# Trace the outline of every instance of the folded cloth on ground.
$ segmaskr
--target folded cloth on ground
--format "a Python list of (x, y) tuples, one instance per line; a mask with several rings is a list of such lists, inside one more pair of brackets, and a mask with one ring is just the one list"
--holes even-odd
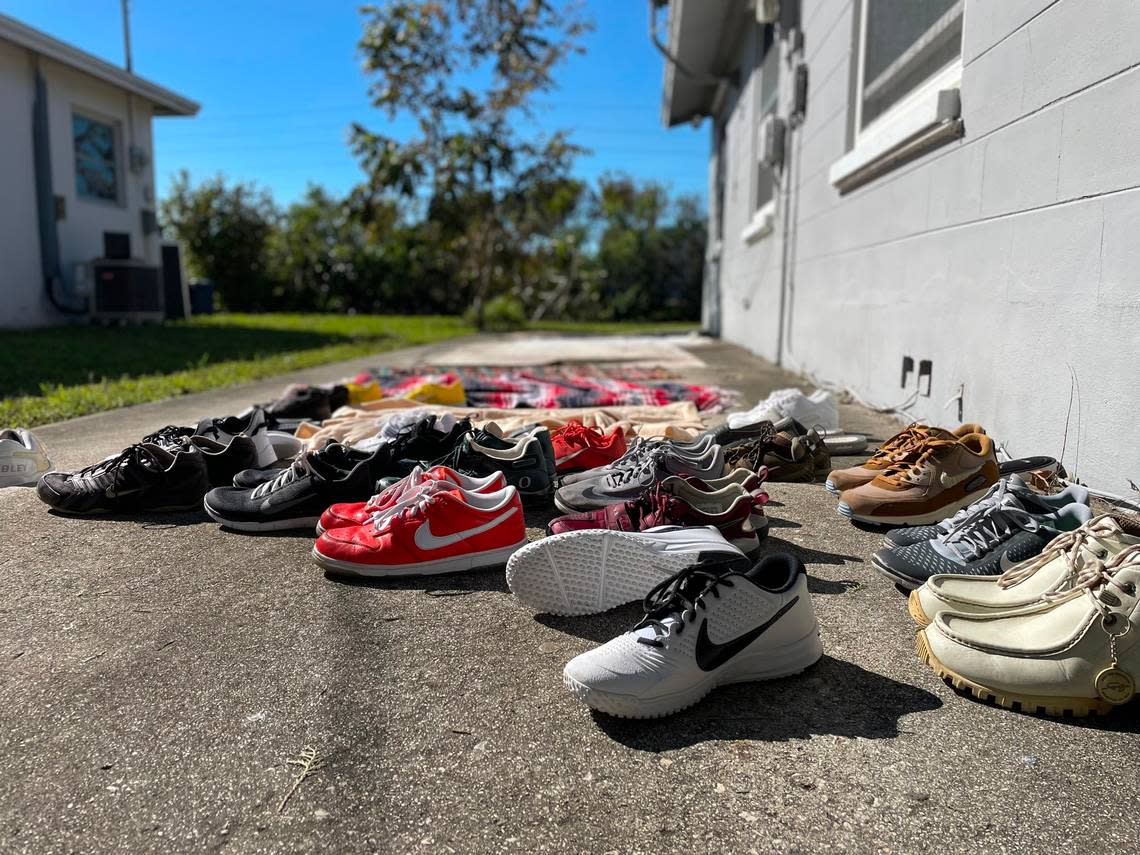
[(386, 423), (395, 416), (406, 424), (409, 410), (461, 418), (468, 416), (476, 423), (494, 422), (507, 432), (531, 424), (542, 424), (553, 430), (573, 421), (607, 430), (618, 424), (627, 436), (660, 437), (691, 439), (709, 426), (704, 416), (690, 400), (659, 406), (626, 406), (570, 408), (481, 408), (440, 406), (425, 408), (421, 403), (405, 399), (386, 398), (364, 404), (357, 408), (343, 407), (320, 425), (307, 423), (300, 426), (295, 434), (311, 448), (319, 447), (332, 440), (354, 444), (365, 441), (384, 431)]
[(484, 408), (514, 409), (519, 408), (546, 409), (558, 408), (663, 405), (679, 401), (691, 401), (701, 412), (719, 412), (736, 404), (739, 397), (736, 392), (718, 387), (684, 383), (673, 379), (649, 383), (638, 382), (639, 376), (609, 376), (616, 370), (590, 365), (538, 366), (528, 368), (464, 368), (447, 370), (418, 368), (413, 370), (383, 369), (362, 373), (353, 379), (358, 385), (377, 381), (383, 388), (385, 397), (413, 397), (423, 402)]

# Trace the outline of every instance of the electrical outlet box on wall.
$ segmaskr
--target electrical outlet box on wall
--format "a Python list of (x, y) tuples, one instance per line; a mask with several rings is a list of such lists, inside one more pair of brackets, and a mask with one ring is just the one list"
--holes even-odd
[(785, 157), (785, 123), (783, 119), (775, 115), (767, 115), (760, 126), (759, 137), (760, 161), (769, 168), (778, 168), (783, 165)]

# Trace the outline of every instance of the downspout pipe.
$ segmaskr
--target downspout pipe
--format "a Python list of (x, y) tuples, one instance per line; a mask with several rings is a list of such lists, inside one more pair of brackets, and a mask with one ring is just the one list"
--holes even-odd
[(48, 103), (46, 84), (40, 69), (38, 55), (35, 60), (35, 81), (32, 124), (34, 171), (43, 284), (46, 296), (55, 309), (67, 315), (85, 315), (88, 311), (86, 301), (81, 305), (74, 305), (58, 296), (57, 292), (63, 285), (60, 257), (58, 228), (55, 213), (55, 203), (51, 173)]

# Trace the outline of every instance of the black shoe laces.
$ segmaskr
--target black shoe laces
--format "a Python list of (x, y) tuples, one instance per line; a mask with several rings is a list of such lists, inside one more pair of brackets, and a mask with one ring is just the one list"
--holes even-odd
[(637, 641), (648, 646), (663, 647), (662, 638), (670, 635), (671, 627), (664, 622), (671, 617), (675, 619), (676, 634), (681, 635), (685, 625), (696, 620), (697, 609), (706, 610), (705, 597), (710, 596), (720, 599), (719, 586), (734, 587), (734, 583), (727, 576), (732, 572), (722, 564), (700, 564), (684, 568), (655, 586), (644, 599), (645, 618), (633, 629), (653, 628), (654, 638), (638, 637)]

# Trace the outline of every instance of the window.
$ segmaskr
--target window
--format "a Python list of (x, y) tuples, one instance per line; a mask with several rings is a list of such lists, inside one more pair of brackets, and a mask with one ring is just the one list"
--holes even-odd
[(860, 0), (857, 10), (853, 75), (855, 79), (854, 101), (849, 114), (849, 151), (829, 168), (829, 180), (844, 193), (911, 159), (963, 134), (958, 93), (962, 74), (961, 53), (963, 0)]
[(762, 160), (763, 151), (761, 133), (766, 119), (777, 112), (779, 96), (779, 77), (780, 51), (775, 39), (773, 26), (764, 26), (759, 32), (754, 68), (755, 90), (756, 96), (754, 116), (752, 161), (751, 218), (742, 235), (744, 241), (751, 242), (769, 233), (772, 229), (775, 211), (776, 176), (773, 169)]
[(112, 202), (119, 202), (119, 174), (116, 147), (116, 132), (114, 126), (76, 113), (73, 117), (73, 135), (76, 171), (76, 190), (80, 198)]
[(857, 129), (861, 132), (914, 89), (960, 57), (961, 47), (963, 0), (864, 0), (861, 30), (860, 96)]
[[(758, 71), (760, 76), (755, 133), (759, 136), (760, 129), (766, 117), (775, 113), (778, 105), (779, 49), (774, 43), (772, 27), (766, 26), (759, 56)], [(772, 169), (759, 161), (760, 151), (758, 142), (756, 151), (757, 159), (755, 194), (752, 208), (753, 214), (771, 204), (774, 198), (775, 181)]]

